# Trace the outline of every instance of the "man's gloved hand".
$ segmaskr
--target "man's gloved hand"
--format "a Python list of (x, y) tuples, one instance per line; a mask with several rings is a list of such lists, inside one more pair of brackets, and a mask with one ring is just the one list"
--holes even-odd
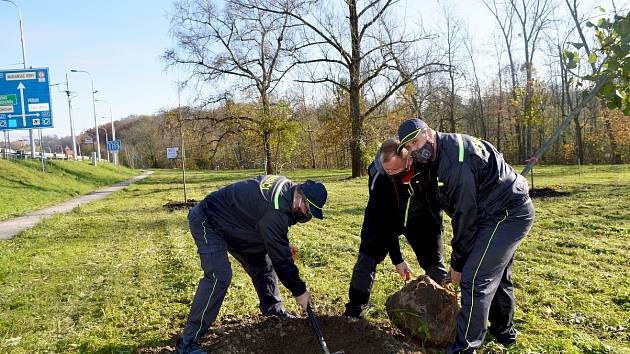
[(395, 265), (397, 273), (404, 279), (402, 280), (408, 281), (411, 279), (411, 275), (413, 272), (409, 265), (406, 261), (404, 261), (400, 263), (396, 265)]
[(311, 299), (311, 296), (309, 291), (307, 289), (303, 294), (295, 297), (296, 302), (300, 305), (304, 312), (306, 312), (306, 309)]

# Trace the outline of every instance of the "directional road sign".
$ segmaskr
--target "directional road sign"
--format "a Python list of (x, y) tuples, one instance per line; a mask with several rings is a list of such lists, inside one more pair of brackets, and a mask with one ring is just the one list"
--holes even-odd
[(122, 142), (119, 140), (114, 140), (112, 141), (108, 141), (107, 144), (107, 150), (111, 152), (116, 152), (120, 151), (122, 146)]
[(53, 127), (48, 68), (38, 68), (34, 69), (6, 70), (0, 71), (0, 131), (10, 130), (46, 128)]

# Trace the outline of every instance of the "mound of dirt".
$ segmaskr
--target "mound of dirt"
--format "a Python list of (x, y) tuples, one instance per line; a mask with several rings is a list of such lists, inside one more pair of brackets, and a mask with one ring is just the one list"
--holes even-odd
[(544, 187), (546, 188), (537, 188), (531, 189), (529, 190), (529, 194), (531, 198), (543, 198), (556, 197), (567, 196), (571, 194), (570, 192), (561, 192), (549, 187)]
[[(298, 318), (281, 321), (276, 318), (253, 317), (227, 323), (223, 322), (221, 327), (216, 328), (202, 340), (202, 346), (210, 353), (235, 354), (269, 353), (304, 354), (321, 354), (322, 350), (306, 318)], [(325, 339), (331, 352), (343, 350), (345, 354), (427, 354), (424, 349), (412, 343), (403, 342), (386, 331), (375, 326), (364, 320), (353, 320), (337, 316), (318, 316), (317, 319)], [(139, 349), (138, 353), (149, 354), (162, 354), (174, 352), (174, 341), (171, 346)]]
[(163, 207), (172, 212), (173, 211), (181, 209), (191, 209), (198, 204), (198, 201), (193, 199), (188, 199), (188, 201), (186, 202), (182, 202), (170, 201), (163, 205)]
[(445, 347), (454, 340), (456, 332), (456, 317), (460, 307), (456, 295), (436, 283), (429, 277), (425, 275), (412, 281), (387, 299), (386, 309), (392, 323), (404, 333), (411, 335), (421, 341), (426, 347)]

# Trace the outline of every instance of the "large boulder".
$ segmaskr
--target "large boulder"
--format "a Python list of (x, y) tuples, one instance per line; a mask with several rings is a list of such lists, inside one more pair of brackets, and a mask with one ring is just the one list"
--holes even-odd
[(456, 330), (456, 317), (460, 307), (459, 302), (456, 295), (435, 282), (429, 277), (425, 275), (410, 282), (387, 299), (386, 309), (392, 323), (403, 332), (420, 340), (426, 347), (445, 347), (454, 341)]

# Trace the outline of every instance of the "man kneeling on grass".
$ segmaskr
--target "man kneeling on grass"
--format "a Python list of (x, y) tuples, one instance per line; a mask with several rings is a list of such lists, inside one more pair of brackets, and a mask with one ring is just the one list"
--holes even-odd
[(289, 226), (309, 221), (312, 216), (323, 220), (322, 210), (327, 198), (327, 191), (322, 183), (308, 180), (301, 184), (297, 184), (282, 176), (266, 175), (243, 180), (224, 187), (210, 194), (191, 211), (188, 216), (190, 229), (198, 250), (204, 275), (200, 280), (183, 333), (177, 344), (177, 353), (205, 353), (198, 343), (216, 318), (232, 277), (232, 271), (228, 256), (228, 252), (241, 263), (251, 278), (260, 301), (260, 310), (264, 316), (276, 316), (282, 319), (292, 317), (284, 309), (277, 285), (277, 277), (290, 291), (304, 311), (310, 301), (310, 294), (300, 277), (298, 269), (294, 263), (287, 235)]

